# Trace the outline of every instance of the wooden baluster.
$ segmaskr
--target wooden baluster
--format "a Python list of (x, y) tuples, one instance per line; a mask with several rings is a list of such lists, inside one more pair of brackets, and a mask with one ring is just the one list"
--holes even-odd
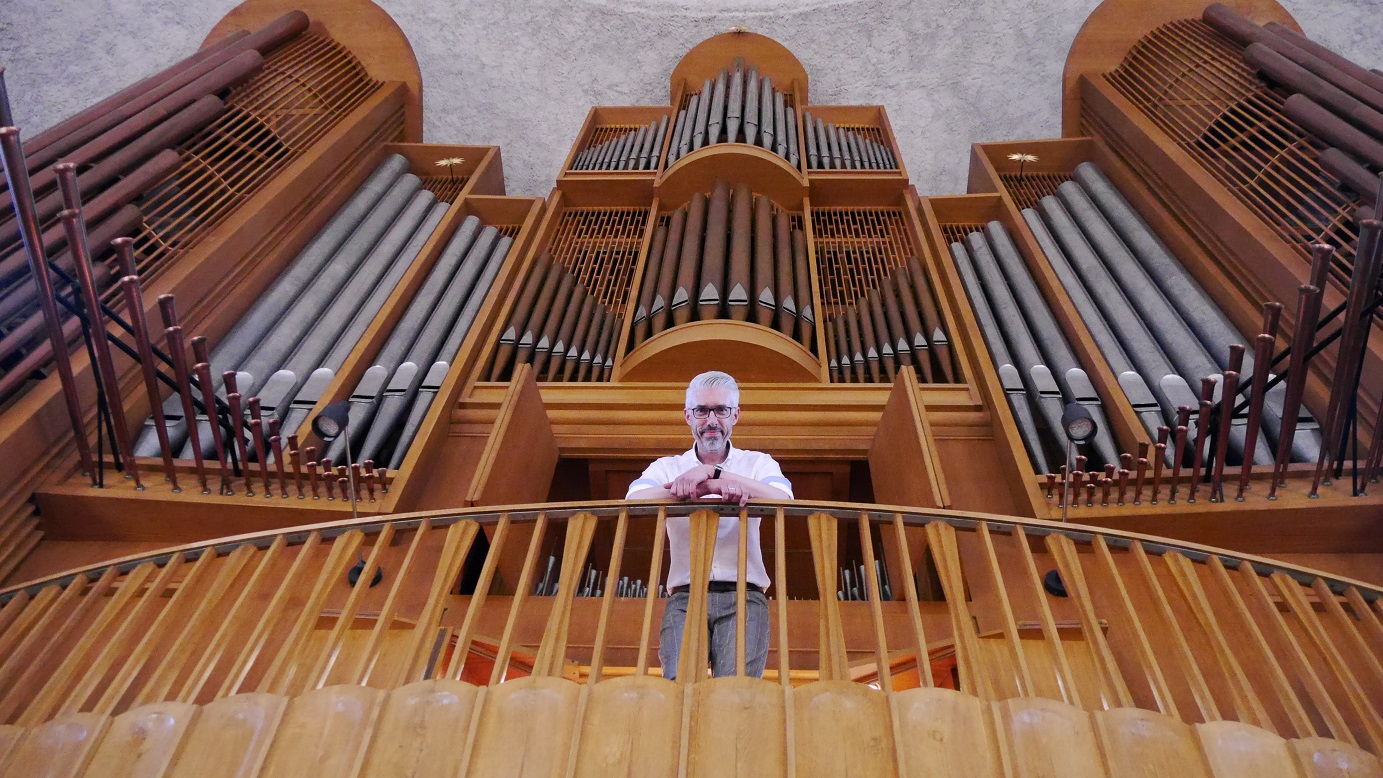
[[(587, 680), (588, 684), (599, 683), (603, 672), (605, 638), (615, 597), (613, 588), (607, 586), (603, 594), (592, 652), (592, 658)], [(621, 571), (629, 520), (628, 509), (623, 508), (620, 512), (617, 520), (608, 575), (617, 581)], [(657, 582), (651, 578), (648, 583), (649, 595), (656, 596)]]
[(141, 636), (149, 632), (144, 622), (164, 604), (163, 594), (182, 567), (186, 557), (182, 554), (173, 554), (163, 566), (158, 575), (109, 634), (102, 635), (101, 643), (95, 657), (83, 668), (77, 683), (66, 695), (58, 709), (59, 716), (80, 712), (119, 659), (134, 650)]
[(1005, 641), (1009, 649), (1016, 674), (1014, 680), (1018, 696), (1036, 696), (1036, 692), (1026, 655), (1018, 631), (1013, 609), (1008, 596), (1008, 592), (987, 523), (980, 522), (976, 531), (986, 563), (986, 567), (995, 586), (994, 592), (998, 602), (998, 612)]
[(1157, 612), (1161, 617), (1174, 647), (1171, 659), (1173, 663), (1171, 672), (1185, 678), (1198, 708), (1201, 721), (1221, 721), (1222, 716), (1191, 650), (1184, 633), (1172, 610), (1165, 591), (1158, 582), (1154, 571), (1141, 542), (1133, 540), (1129, 547), (1131, 555), (1135, 561), (1145, 586), (1153, 597)]
[(910, 555), (902, 513), (895, 513), (893, 523), (902, 566), (903, 584), (909, 617), (912, 623), (915, 640), (915, 657), (921, 685), (925, 688), (933, 687), (935, 683), (932, 671), (920, 610), (919, 599), (914, 578), (914, 570)]
[(775, 580), (776, 592), (774, 598), (778, 613), (778, 664), (780, 684), (789, 695), (791, 692), (789, 641), (787, 624), (788, 620), (788, 603), (786, 561), (786, 544), (785, 540), (786, 522), (784, 509), (780, 507), (775, 510)]
[(340, 655), (346, 635), (354, 619), (361, 599), (371, 587), (375, 571), (379, 569), (384, 554), (391, 544), (395, 530), (394, 523), (386, 523), (376, 537), (369, 557), (365, 560), (360, 574), (336, 617), (336, 622), (317, 657), (303, 676), (303, 682), (297, 685), (296, 695), (324, 687), (332, 669)]
[(268, 640), (271, 629), (281, 616), (289, 599), (302, 588), (298, 579), (309, 565), (309, 561), (321, 543), (321, 534), (315, 531), (309, 535), (291, 564), (289, 571), (281, 580), (268, 582), (274, 593), (268, 605), (254, 610), (249, 616), (253, 627), (215, 696), (217, 698), (230, 696), (238, 693), (258, 655)]
[[(476, 583), (476, 592), (470, 596), (470, 604), (466, 608), (466, 618), (461, 623), (461, 629), (456, 630), (456, 648), (452, 649), (451, 662), (443, 676), (455, 681), (461, 680), (461, 673), (466, 665), (466, 655), (470, 653), (470, 641), (474, 640), (472, 630), (476, 629), (476, 623), (485, 607), (485, 600), (490, 594), (490, 588), (494, 583), (496, 569), (499, 569), (499, 556), (505, 548), (505, 539), (509, 537), (509, 513), (499, 516), (499, 524), (495, 524), (495, 536), (490, 541), (490, 553), (485, 554), (485, 564), (480, 567), (480, 579)], [(437, 587), (435, 582), (431, 590), (436, 595)]]
[[(287, 537), (279, 534), (261, 556), (259, 563), (227, 612), (216, 614), (218, 626), (210, 641), (197, 652), (198, 659), (175, 697), (177, 701), (187, 703), (196, 702), (203, 688), (210, 680), (214, 667), (227, 650), (244, 641), (231, 641), (232, 631), (236, 629), (242, 620), (256, 626), (259, 622), (257, 614), (247, 612), (257, 606), (255, 592), (270, 576), (269, 571), (276, 566), (287, 545)], [(177, 676), (173, 675), (166, 680), (170, 689)], [(270, 582), (267, 586), (274, 586), (276, 582)]]
[(747, 509), (741, 508), (738, 521), (736, 600), (736, 676), (743, 677), (747, 675), (746, 660), (747, 566), (747, 540), (749, 519)]
[(353, 671), (344, 674), (343, 682), (369, 686), (380, 657), (384, 641), (390, 630), (401, 596), (410, 580), (409, 574), (421, 548), (429, 536), (431, 528), (431, 520), (425, 519), (418, 524), (408, 549), (393, 576), (393, 582), (378, 615), (370, 636)]
[(1355, 586), (1346, 587), (1345, 595), (1355, 614), (1362, 624), (1375, 652), (1379, 655), (1383, 655), (1383, 624), (1378, 615), (1369, 606)]
[(1285, 646), (1288, 659), (1292, 662), (1288, 672), (1302, 684), (1314, 707), (1325, 723), (1330, 737), (1354, 745), (1359, 744), (1335, 703), (1324, 686), (1313, 662), (1308, 659), (1300, 641), (1271, 597), (1263, 580), (1251, 562), (1241, 561), (1238, 567), (1239, 576), (1248, 594), (1247, 604), (1260, 625), (1270, 627), (1280, 645)]
[(1053, 533), (1046, 537), (1046, 545), (1056, 560), (1060, 576), (1068, 594), (1076, 604), (1082, 631), (1093, 652), (1096, 666), (1099, 672), (1099, 682), (1101, 694), (1101, 706), (1105, 709), (1120, 707), (1133, 707), (1134, 703), (1126, 683), (1114, 658), (1094, 607), (1074, 542), (1067, 536)]
[(951, 620), (962, 690), (986, 701), (995, 699), (995, 692), (988, 676), (983, 667), (975, 624), (966, 603), (964, 580), (960, 568), (960, 560), (954, 528), (946, 522), (933, 521), (927, 524), (928, 537), (946, 598)]
[(537, 518), (518, 581), (516, 582), (510, 610), (500, 642), (489, 681), (489, 686), (495, 686), (503, 681), (507, 672), (513, 643), (513, 636), (523, 606), (533, 586), (542, 541), (545, 535), (548, 520), (546, 512), (540, 512)]
[(317, 578), (286, 637), (281, 640), (278, 650), (258, 686), (258, 691), (290, 696), (292, 692), (294, 678), (300, 668), (297, 661), (301, 656), (313, 627), (321, 617), (324, 605), (331, 588), (344, 578), (364, 538), (363, 532), (353, 529), (335, 538), (332, 542), (327, 558), (318, 572)]
[[(636, 666), (636, 675), (647, 675), (654, 604), (657, 597), (657, 582), (661, 580), (661, 569), (664, 545), (666, 520), (666, 508), (661, 506), (658, 509), (653, 540), (654, 544), (650, 563), (649, 582), (640, 634), (640, 642)], [(607, 593), (612, 588), (607, 581)]]
[(1017, 552), (1026, 575), (1022, 576), (1026, 582), (1032, 601), (1037, 604), (1039, 621), (1047, 647), (1056, 661), (1057, 680), (1066, 703), (1083, 709), (1079, 689), (1050, 607), (1028, 540), (1022, 526), (1015, 524), (1012, 535), (1014, 548)]
[(1296, 581), (1282, 572), (1275, 572), (1271, 577), (1291, 612), (1296, 618), (1313, 644), (1326, 660), (1326, 664), (1338, 680), (1345, 693), (1350, 707), (1358, 717), (1368, 741), (1358, 744), (1367, 750), (1377, 752), (1383, 749), (1383, 714), (1371, 701), (1359, 680), (1349, 668), (1335, 643), (1328, 634)]
[[(130, 707), (138, 707), (152, 702), (170, 700), (173, 686), (178, 676), (197, 650), (193, 642), (216, 631), (214, 625), (220, 625), (227, 616), (225, 610), (220, 607), (221, 600), (257, 549), (252, 544), (243, 544), (235, 549), (221, 564), (218, 572), (207, 592), (197, 592), (194, 609), (187, 617), (180, 614), (173, 619), (178, 626), (178, 633), (161, 653), (161, 657), (150, 676), (137, 690)], [(115, 706), (119, 698), (112, 696), (110, 704)], [(210, 548), (205, 555), (215, 556)], [(191, 591), (191, 587), (185, 584), (184, 588)]]
[(1151, 690), (1159, 711), (1180, 720), (1179, 711), (1161, 668), (1157, 653), (1153, 650), (1138, 612), (1132, 602), (1127, 587), (1103, 536), (1096, 535), (1092, 543), (1107, 574), (1114, 584), (1114, 590), (1128, 620), (1133, 636), (1133, 643), (1139, 665)]
[[(403, 665), (398, 668), (394, 683), (386, 688), (393, 688), (423, 679), (427, 671), (427, 661), (435, 642), (445, 603), (457, 581), (464, 561), (479, 530), (479, 524), (470, 520), (462, 520), (452, 524), (448, 529), (428, 593), (428, 597), (410, 636)], [(453, 663), (460, 659), (454, 654)]]
[(144, 585), (157, 568), (152, 562), (145, 562), (121, 578), (116, 592), (85, 628), (76, 644), (67, 652), (56, 669), (46, 674), (47, 681), (15, 722), (22, 726), (34, 726), (49, 719), (58, 709), (70, 684), (77, 679), (89, 660), (87, 655), (98, 641), (103, 641), (105, 636), (125, 613), (126, 607)]
[(839, 601), (834, 597), (837, 562), (837, 518), (825, 513), (815, 513), (808, 516), (809, 531), (821, 611), (820, 622), (819, 663), (821, 680), (849, 680), (849, 669), (841, 620)]
[[(872, 529), (868, 512), (861, 511), (858, 520), (860, 539), (866, 574), (866, 588), (874, 628), (876, 665), (878, 669), (878, 681), (887, 701), (892, 731), (897, 734), (903, 730), (893, 686), (892, 673), (884, 623), (881, 588), (873, 545)], [(905, 762), (905, 749), (896, 734), (890, 739), (894, 745), (897, 768), (900, 775), (909, 774)]]
[(1355, 624), (1355, 619), (1345, 612), (1338, 600), (1338, 596), (1330, 589), (1323, 579), (1318, 577), (1313, 581), (1312, 588), (1325, 607), (1326, 611), (1338, 626), (1337, 634), (1343, 632), (1347, 637), (1341, 648), (1353, 654), (1355, 667), (1364, 666), (1366, 676), (1372, 679), (1372, 685), (1375, 696), (1383, 692), (1383, 666), (1365, 641), (1363, 636)]
[(1312, 722), (1260, 628), (1218, 556), (1210, 554), (1205, 563), (1211, 574), (1215, 587), (1227, 601), (1238, 622), (1238, 631), (1247, 638), (1255, 650), (1256, 658), (1244, 657), (1244, 662), (1254, 664), (1250, 677), (1265, 676), (1274, 693), (1265, 703), (1276, 702), (1283, 712), (1297, 737), (1310, 737), (1316, 734)]
[(580, 512), (566, 521), (566, 533), (557, 590), (533, 668), (533, 676), (560, 676), (566, 654), (571, 617), (571, 610), (583, 572), (582, 565), (589, 554), (598, 518), (589, 512)]
[(1216, 661), (1229, 689), (1237, 720), (1258, 726), (1271, 729), (1273, 725), (1227, 639), (1207, 598), (1193, 564), (1179, 552), (1168, 552), (1163, 557), (1186, 603), (1204, 632), (1209, 636)]
[(693, 511), (689, 518), (690, 526), (689, 548), (691, 576), (688, 605), (682, 638), (677, 675), (678, 682), (685, 685), (704, 679), (708, 663), (708, 635), (706, 627), (708, 610), (707, 596), (719, 520), (718, 513), (707, 509)]

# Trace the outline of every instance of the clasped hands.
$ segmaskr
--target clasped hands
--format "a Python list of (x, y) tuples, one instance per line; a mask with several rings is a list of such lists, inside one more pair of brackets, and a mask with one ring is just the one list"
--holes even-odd
[(711, 465), (699, 465), (686, 471), (670, 482), (663, 485), (675, 499), (685, 501), (698, 499), (712, 495), (719, 495), (724, 501), (737, 503), (742, 507), (746, 505), (750, 495), (740, 482), (738, 476), (722, 471), (720, 478), (713, 478), (715, 468)]

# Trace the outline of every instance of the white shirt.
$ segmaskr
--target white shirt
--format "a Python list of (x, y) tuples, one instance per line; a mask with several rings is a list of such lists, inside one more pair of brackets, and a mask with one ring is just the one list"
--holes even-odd
[[(725, 471), (771, 485), (786, 492), (789, 499), (793, 498), (792, 484), (784, 476), (778, 463), (768, 454), (732, 447), (720, 467)], [(738, 573), (739, 516), (720, 516), (718, 524), (710, 581), (736, 581)], [(667, 579), (667, 588), (690, 584), (690, 519), (685, 517), (668, 517), (666, 525), (671, 561)], [(631, 483), (626, 496), (647, 488), (660, 488), (685, 472), (701, 464), (694, 447), (681, 454), (660, 458), (649, 465), (639, 478)], [(746, 581), (766, 590), (770, 584), (763, 560), (760, 538), (760, 517), (749, 519), (747, 539)]]

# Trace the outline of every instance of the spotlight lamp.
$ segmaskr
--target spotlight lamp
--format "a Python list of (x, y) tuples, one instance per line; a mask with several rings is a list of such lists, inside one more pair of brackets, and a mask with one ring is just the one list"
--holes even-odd
[(333, 441), (346, 429), (349, 413), (349, 401), (340, 401), (330, 404), (325, 408), (313, 419), (312, 426), (314, 432), (324, 441), (329, 442)]
[(1077, 403), (1070, 403), (1065, 406), (1062, 416), (1062, 424), (1065, 435), (1071, 441), (1077, 443), (1083, 443), (1094, 437), (1098, 430), (1098, 425), (1089, 411), (1085, 406)]

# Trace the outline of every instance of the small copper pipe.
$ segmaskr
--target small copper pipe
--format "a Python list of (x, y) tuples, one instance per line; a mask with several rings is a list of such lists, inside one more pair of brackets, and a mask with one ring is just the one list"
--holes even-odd
[(1259, 333), (1271, 335), (1275, 340), (1280, 320), (1281, 313), (1284, 307), (1282, 303), (1275, 301), (1264, 302), (1262, 307), (1263, 313), (1263, 323)]
[(99, 482), (82, 412), (67, 344), (50, 277), (27, 166), (18, 128), (0, 126), (0, 155), (30, 272), (38, 291), (38, 299), (45, 322), (53, 358), (59, 377), (81, 467), (94, 486)]
[(1079, 469), (1071, 473), (1073, 499), (1072, 499), (1070, 507), (1080, 507), (1080, 494), (1085, 482), (1085, 473)]
[(284, 454), (282, 446), (282, 439), (280, 435), (275, 434), (270, 437), (269, 441), (274, 460), (276, 474), (280, 491), (280, 497), (285, 498), (289, 497), (285, 466), (284, 461)]
[(1079, 455), (1075, 458), (1075, 469), (1079, 472), (1085, 472), (1088, 460), (1087, 456)]
[(1101, 488), (1101, 506), (1106, 508), (1109, 504), (1109, 499), (1114, 480), (1110, 475), (1101, 476), (1099, 480)]
[[(1290, 344), (1291, 354), (1286, 372), (1281, 431), (1279, 436), (1278, 450), (1268, 494), (1268, 500), (1275, 500), (1278, 487), (1285, 484), (1285, 475), (1288, 467), (1308, 371), (1307, 355), (1314, 341), (1319, 320), (1321, 301), (1321, 287), (1303, 284), (1299, 289), (1296, 323)], [(1329, 246), (1317, 246), (1313, 249), (1325, 248), (1327, 256), (1330, 250)]]
[(315, 458), (317, 452), (315, 447), (308, 447), (303, 450), (303, 456), (306, 462), (306, 466), (310, 491), (314, 500), (319, 499), (317, 471), (318, 463)]
[(1096, 474), (1094, 473), (1089, 474), (1089, 479), (1086, 485), (1087, 488), (1086, 507), (1094, 507), (1094, 500), (1097, 488)]
[[(246, 488), (245, 492), (246, 496), (254, 496), (253, 481), (248, 464), (245, 423), (244, 415), (241, 403), (241, 395), (235, 391), (230, 391), (227, 396), (227, 401), (231, 416), (232, 427), (236, 442)], [(227, 384), (227, 390), (233, 387)]]
[(195, 421), (195, 409), (192, 402), (191, 388), (181, 327), (177, 326), (168, 326), (165, 331), (168, 347), (174, 365), (175, 377), (193, 451), (195, 469), (203, 494), (210, 493), (205, 465), (202, 456)]
[(1168, 502), (1175, 503), (1179, 484), (1181, 467), (1184, 460), (1190, 410), (1190, 406), (1178, 406), (1177, 424), (1174, 435), (1174, 449), (1173, 464)]
[(1166, 453), (1170, 431), (1169, 426), (1163, 425), (1158, 428), (1158, 435), (1157, 442), (1154, 446), (1153, 477), (1152, 495), (1150, 500), (1151, 504), (1157, 504), (1159, 500), (1162, 475), (1166, 459)]
[(198, 361), (194, 368), (209, 421), (209, 426), (221, 475), (221, 491), (226, 494), (232, 494), (231, 481), (232, 477), (221, 431), (216, 395), (213, 386), (205, 338), (198, 337), (193, 339), (194, 356)]
[(1057, 475), (1053, 473), (1048, 473), (1046, 476), (1046, 489), (1045, 496), (1047, 499), (1051, 499), (1054, 493)]
[[(248, 423), (249, 429), (256, 453), (265, 497), (273, 497), (267, 469), (266, 443), (262, 419), (252, 417)], [(259, 398), (250, 398), (252, 402)]]
[(158, 385), (151, 342), (141, 302), (142, 297), (138, 277), (126, 276), (120, 280), (135, 337), (144, 382), (162, 458), (165, 476), (175, 493), (182, 491), (177, 480), (176, 470)]
[(1246, 490), (1248, 490), (1253, 467), (1253, 458), (1251, 454), (1256, 444), (1263, 413), (1270, 362), (1274, 344), (1274, 337), (1266, 331), (1256, 337), (1253, 375), (1251, 379), (1251, 387), (1248, 426), (1245, 443), (1245, 455), (1241, 464), (1236, 501), (1243, 501)]
[(262, 415), (262, 405), (261, 400), (258, 396), (247, 399), (250, 420), (250, 430), (254, 445), (264, 492), (266, 497), (272, 497), (270, 477), (268, 467), (266, 444), (267, 436), (266, 425)]
[(320, 463), (322, 477), (328, 500), (335, 500), (334, 485), (334, 467), (330, 458), (323, 458)]
[(1135, 489), (1133, 504), (1137, 505), (1141, 504), (1141, 500), (1148, 464), (1149, 443), (1145, 441), (1139, 443)]
[(1066, 499), (1070, 485), (1070, 475), (1066, 465), (1062, 465), (1059, 471), (1059, 481), (1061, 485), (1061, 489), (1057, 494), (1058, 507), (1063, 507), (1066, 503)]
[(1118, 472), (1119, 486), (1117, 504), (1121, 506), (1125, 504), (1125, 498), (1129, 482), (1130, 472), (1128, 469), (1120, 469)]
[[(349, 487), (347, 477), (338, 477), (337, 481), (341, 495), (342, 501), (349, 499)], [(339, 470), (344, 468), (342, 467), (337, 469)]]
[[(1219, 433), (1211, 478), (1210, 500), (1224, 502), (1223, 487), (1223, 472), (1228, 449), (1228, 439), (1232, 426), (1234, 405), (1238, 395), (1237, 393), (1239, 373), (1230, 369), (1223, 374), (1224, 387), (1220, 404)], [(1252, 459), (1252, 450), (1246, 448), (1244, 454), (1245, 459)]]
[(1202, 379), (1201, 393), (1196, 424), (1196, 439), (1192, 468), (1188, 484), (1188, 502), (1196, 502), (1202, 468), (1204, 464), (1206, 445), (1208, 441), (1209, 421), (1210, 412), (1213, 406), (1213, 394), (1216, 382), (1214, 378), (1206, 377)]
[(374, 469), (372, 460), (367, 460), (364, 464), (364, 482), (367, 490), (369, 502), (375, 502), (375, 482), (376, 474)]
[(294, 478), (298, 499), (305, 499), (301, 459), (301, 453), (299, 447), (299, 440), (296, 434), (293, 434), (288, 437), (289, 454), (294, 472)]
[[(1121, 454), (1120, 455), (1119, 468), (1132, 470), (1133, 462), (1133, 454), (1126, 452)], [(1145, 446), (1147, 444), (1140, 444)]]
[(379, 476), (380, 485), (382, 493), (387, 494), (389, 490), (387, 480), (388, 468), (379, 468), (378, 472)]
[(71, 249), (79, 296), (87, 319), (91, 346), (95, 356), (96, 381), (104, 390), (113, 430), (113, 453), (137, 489), (143, 489), (131, 443), (119, 379), (111, 354), (106, 322), (95, 281), (85, 225), (80, 208), (80, 198), (76, 189), (75, 177), (69, 167), (61, 166), (68, 175), (60, 175), (64, 197), (72, 206), (58, 214)]

